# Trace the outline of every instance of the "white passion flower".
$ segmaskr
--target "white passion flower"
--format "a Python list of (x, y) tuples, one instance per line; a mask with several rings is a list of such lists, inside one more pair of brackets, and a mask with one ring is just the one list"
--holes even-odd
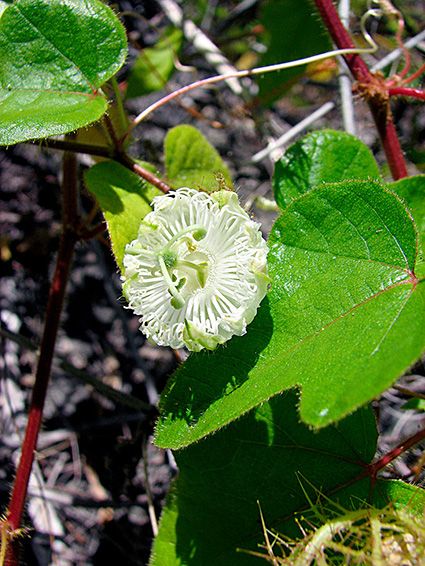
[(266, 294), (269, 282), (266, 261), (268, 249), (259, 229), (261, 224), (253, 222), (240, 205), (236, 193), (224, 189), (210, 194), (187, 188), (181, 188), (164, 195), (154, 197), (153, 210), (142, 221), (137, 238), (126, 246), (124, 258), (123, 293), (133, 311), (140, 316), (141, 330), (150, 342), (178, 349), (184, 346), (193, 351), (199, 351), (205, 348), (211, 350), (230, 339), (234, 335), (243, 335), (256, 314), (258, 306)]

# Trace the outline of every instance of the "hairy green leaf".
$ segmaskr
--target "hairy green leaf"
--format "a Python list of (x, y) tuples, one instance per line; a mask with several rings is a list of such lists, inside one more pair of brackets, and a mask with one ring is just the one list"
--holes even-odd
[(232, 180), (228, 169), (215, 149), (201, 133), (193, 127), (185, 125), (175, 127), (169, 131), (165, 140), (165, 154), (168, 179), (174, 188), (186, 187), (199, 189), (201, 187), (209, 191), (220, 187), (217, 177), (221, 174), (228, 186), (232, 188)]
[(390, 184), (389, 188), (395, 192), (403, 201), (412, 215), (418, 231), (419, 239), (419, 250), (422, 255), (425, 253), (425, 175), (419, 175), (405, 178)]
[(324, 182), (329, 183), (355, 179), (368, 180), (366, 179), (380, 180), (380, 173), (374, 157), (368, 147), (354, 136), (343, 132), (328, 130), (324, 130), (311, 133), (295, 143), (287, 150), (284, 156), (276, 164), (273, 185), (276, 201), (282, 210), (298, 197)]
[[(85, 183), (88, 189), (96, 198), (104, 214), (112, 244), (114, 256), (121, 271), (123, 267), (122, 263), (125, 246), (137, 237), (138, 231), (141, 221), (151, 210), (151, 203), (154, 197), (163, 193), (137, 175), (115, 161), (106, 161), (97, 164), (85, 172)], [(141, 164), (147, 168), (152, 167), (147, 164)]]
[(124, 63), (127, 53), (126, 35), (123, 27), (111, 9), (98, 0), (75, 0), (69, 3), (58, 0), (17, 0), (4, 11), (0, 20), (0, 144), (12, 144), (30, 139), (69, 132), (86, 125), (100, 118), (107, 108), (107, 102), (99, 87), (115, 74)]
[[(299, 421), (296, 407), (297, 397), (294, 392), (285, 392), (259, 407), (215, 434), (174, 454), (180, 472), (171, 489), (161, 520), (159, 533), (152, 552), (151, 566), (202, 566), (209, 564), (216, 566), (244, 566), (260, 564), (257, 558), (236, 549), (259, 551), (258, 544), (265, 542), (260, 521), (260, 507), (267, 527), (285, 536), (300, 539), (302, 534), (293, 514), (307, 518), (304, 527), (325, 522), (324, 510), (341, 512), (341, 506), (350, 511), (370, 504), (371, 485), (370, 478), (361, 480), (361, 475), (374, 456), (377, 436), (374, 415), (369, 407), (361, 409), (347, 418), (316, 433)], [(396, 491), (393, 483), (383, 482), (373, 490), (374, 501), (380, 508), (404, 494)], [(406, 486), (410, 499), (414, 492)], [(308, 499), (317, 507), (315, 514)], [(331, 497), (336, 506), (324, 497)]]
[(235, 337), (213, 353), (192, 355), (171, 379), (162, 397), (155, 441), (161, 447), (180, 448), (218, 429), (260, 403), (286, 389), (297, 387), (301, 390), (301, 419), (315, 427), (321, 427), (338, 420), (381, 393), (417, 359), (425, 348), (425, 280), (414, 275), (416, 256), (416, 232), (410, 216), (398, 198), (379, 183), (370, 181), (348, 181), (337, 184), (323, 184), (294, 201), (276, 222), (269, 239), (269, 272), (273, 280), (272, 287), (244, 337)]

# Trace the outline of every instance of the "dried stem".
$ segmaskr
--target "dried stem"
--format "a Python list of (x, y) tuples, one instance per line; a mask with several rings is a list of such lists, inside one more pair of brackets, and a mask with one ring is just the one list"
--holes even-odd
[(148, 502), (148, 508), (152, 531), (155, 538), (158, 534), (158, 522), (156, 517), (153, 499), (152, 493), (150, 487), (148, 468), (148, 464), (147, 443), (148, 439), (146, 434), (143, 439), (142, 452), (143, 464), (145, 479), (145, 486), (146, 494)]
[[(63, 163), (63, 225), (55, 272), (51, 285), (38, 363), (30, 406), (27, 426), (20, 460), (17, 471), (7, 515), (8, 528), (16, 532), (20, 528), (37, 441), (40, 428), (43, 409), (50, 373), (53, 355), (68, 278), (77, 237), (77, 226), (79, 221), (77, 206), (77, 166), (75, 154), (65, 153)], [(11, 538), (7, 548), (5, 562), (7, 566), (19, 566), (19, 543)]]
[(206, 78), (192, 83), (172, 92), (148, 107), (137, 116), (129, 126), (119, 141), (116, 149), (121, 152), (121, 150), (126, 139), (137, 125), (143, 121), (148, 115), (163, 105), (185, 93), (198, 88), (223, 81), (235, 77), (239, 78), (272, 72), (303, 65), (341, 55), (357, 53), (369, 53), (375, 51), (375, 47), (367, 48), (367, 49), (352, 47), (345, 49), (339, 49), (304, 58), (294, 61), (286, 62), (247, 70), (237, 71), (230, 73)]
[(408, 388), (400, 386), (396, 384), (395, 383), (392, 387), (392, 388), (397, 390), (405, 395), (412, 397), (412, 398), (423, 399), (425, 400), (425, 395), (415, 391), (411, 390)]
[[(407, 168), (393, 121), (389, 101), (389, 93), (384, 81), (372, 74), (361, 56), (357, 53), (346, 53), (344, 57), (351, 72), (357, 81), (358, 89), (367, 100), (385, 151), (394, 180), (408, 176)], [(354, 48), (354, 44), (349, 34), (342, 24), (335, 8), (331, 0), (315, 0), (316, 5), (327, 28), (335, 44), (341, 49)]]

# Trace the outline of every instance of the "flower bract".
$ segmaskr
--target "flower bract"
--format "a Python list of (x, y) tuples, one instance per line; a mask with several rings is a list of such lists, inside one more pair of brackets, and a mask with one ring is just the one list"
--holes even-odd
[(230, 339), (234, 335), (244, 335), (247, 326), (253, 319), (269, 285), (266, 260), (268, 249), (260, 231), (260, 225), (252, 220), (240, 206), (236, 192), (221, 190), (210, 194), (187, 188), (181, 188), (153, 199), (153, 209), (141, 223), (137, 239), (126, 246), (124, 258), (123, 292), (135, 314), (140, 316), (141, 330), (152, 343), (197, 351), (205, 348), (211, 350)]

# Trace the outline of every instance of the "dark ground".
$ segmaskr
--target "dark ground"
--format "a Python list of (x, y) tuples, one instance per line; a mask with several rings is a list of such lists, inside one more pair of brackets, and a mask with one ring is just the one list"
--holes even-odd
[[(82, 371), (125, 393), (154, 404), (168, 377), (178, 365), (178, 353), (148, 345), (139, 331), (137, 318), (124, 308), (117, 271), (109, 247), (95, 240), (78, 244), (69, 284), (40, 438), (36, 469), (31, 482), (26, 524), (32, 527), (31, 538), (25, 537), (25, 563), (29, 565), (55, 565), (146, 564), (153, 536), (148, 504), (151, 497), (158, 517), (172, 478), (176, 472), (171, 455), (155, 448), (149, 441), (153, 424), (153, 416), (110, 400), (94, 391), (77, 372)], [(15, 472), (37, 357), (34, 347), (40, 342), (43, 320), (60, 232), (60, 182), (61, 154), (23, 144), (0, 151), (0, 177), (2, 266), (0, 303), (2, 326), (1, 346), (3, 359), (0, 389), (0, 495), (3, 512), (6, 508)], [(191, 123), (205, 134), (229, 166), (243, 202), (255, 193), (270, 197), (273, 167), (268, 158), (259, 164), (250, 163), (251, 156), (267, 144), (268, 136), (278, 136), (329, 99), (338, 102), (337, 80), (325, 85), (303, 82), (290, 97), (270, 110), (256, 109), (253, 114), (240, 114), (241, 100), (221, 85), (219, 97), (215, 89), (193, 91), (185, 100), (209, 119), (200, 122), (172, 102), (157, 112), (138, 130), (141, 140), (133, 149), (135, 155), (161, 166), (163, 140), (168, 129), (176, 124)], [(381, 450), (386, 451), (417, 430), (424, 418), (421, 413), (400, 410), (402, 396), (394, 389), (384, 394), (380, 407)], [(418, 105), (398, 102), (395, 106), (396, 119), (406, 151), (419, 151), (425, 139), (425, 121)], [(383, 159), (366, 107), (359, 100), (355, 105), (360, 135), (375, 152), (380, 163)], [(395, 466), (395, 475), (408, 475), (421, 453), (419, 447)], [(201, 77), (216, 74), (202, 58), (193, 58), (190, 45), (182, 55), (198, 66)], [(314, 126), (341, 129), (340, 111), (338, 107)], [(425, 394), (424, 369), (419, 363), (414, 375), (407, 378), (415, 389)], [(269, 230), (275, 215), (254, 208), (255, 217)], [(145, 16), (161, 21), (156, 4), (144, 2)], [(131, 102), (132, 111), (146, 107), (158, 94)], [(81, 211), (89, 211), (92, 203), (88, 194), (82, 193)], [(177, 74), (171, 82), (172, 89), (191, 79)], [(219, 120), (224, 129), (213, 129), (207, 120)], [(294, 101), (301, 92), (305, 103), (298, 107)], [(80, 161), (81, 174), (89, 162), (83, 157)], [(146, 450), (147, 476), (142, 457)], [(147, 479), (152, 495), (147, 495)], [(140, 21), (135, 30), (143, 31)]]

